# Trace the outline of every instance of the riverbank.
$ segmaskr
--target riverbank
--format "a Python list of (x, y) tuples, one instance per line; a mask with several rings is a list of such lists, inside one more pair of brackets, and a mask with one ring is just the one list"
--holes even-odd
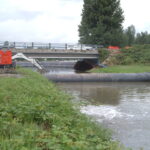
[(67, 95), (58, 89), (54, 84), (50, 82), (39, 74), (35, 72), (23, 69), (19, 69), (18, 72), (23, 75), (22, 78), (16, 78), (12, 77), (4, 78), (0, 78), (0, 85), (1, 83), (0, 92), (0, 145), (0, 149), (7, 150), (33, 149), (40, 150), (75, 150), (73, 149), (80, 150), (121, 150), (117, 142), (112, 141), (110, 132), (102, 127), (94, 123), (88, 118), (84, 115), (79, 112), (79, 108), (71, 102), (71, 97)]
[(150, 67), (149, 65), (145, 65), (139, 64), (141, 65), (119, 65), (109, 66), (105, 68), (95, 68), (91, 70), (90, 71), (90, 72), (95, 73), (139, 73), (150, 72)]

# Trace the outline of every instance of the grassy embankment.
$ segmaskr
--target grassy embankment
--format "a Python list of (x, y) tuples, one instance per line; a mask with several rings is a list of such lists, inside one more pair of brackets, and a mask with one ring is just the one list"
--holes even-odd
[(0, 78), (0, 143), (0, 149), (3, 150), (120, 150), (118, 143), (111, 140), (111, 136), (109, 131), (98, 125), (92, 122), (84, 115), (80, 113), (78, 107), (70, 101), (71, 97), (62, 92), (56, 88), (54, 84), (51, 83), (46, 79), (37, 73), (27, 70), (22, 69), (18, 71), (25, 75), (21, 78)]
[(120, 53), (110, 56), (110, 52), (106, 49), (99, 49), (100, 57), (101, 62), (105, 61), (105, 63), (107, 63), (109, 67), (105, 68), (96, 68), (90, 71), (93, 72), (111, 73), (135, 73), (150, 72), (150, 45), (137, 45), (127, 49), (122, 49), (121, 48)]
[(150, 72), (150, 66), (141, 65), (141, 64), (139, 65), (122, 65), (110, 66), (106, 68), (95, 68), (90, 71), (90, 72), (99, 73), (137, 73)]

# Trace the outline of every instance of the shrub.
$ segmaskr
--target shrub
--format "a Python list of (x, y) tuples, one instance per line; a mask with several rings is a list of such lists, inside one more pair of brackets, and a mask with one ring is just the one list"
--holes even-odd
[(136, 45), (128, 49), (123, 49), (119, 50), (121, 51), (121, 53), (115, 56), (117, 58), (118, 62), (118, 64), (126, 65), (127, 64), (150, 64), (150, 45)]
[(108, 50), (109, 49), (103, 48), (102, 48), (98, 50), (100, 59), (100, 62), (102, 62), (106, 59), (107, 59), (110, 53)]

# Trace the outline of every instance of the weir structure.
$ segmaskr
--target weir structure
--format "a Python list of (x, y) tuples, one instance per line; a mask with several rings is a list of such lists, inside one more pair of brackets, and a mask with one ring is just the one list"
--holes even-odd
[(77, 74), (45, 74), (45, 78), (46, 77), (50, 80), (56, 82), (150, 82), (150, 73), (146, 72), (148, 73), (93, 73), (89, 74), (85, 73)]

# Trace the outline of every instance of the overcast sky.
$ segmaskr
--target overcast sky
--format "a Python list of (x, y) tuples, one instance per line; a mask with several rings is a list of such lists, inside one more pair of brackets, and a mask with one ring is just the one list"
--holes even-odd
[[(0, 0), (0, 41), (21, 41), (26, 42), (24, 41), (31, 42), (31, 41), (38, 42), (44, 42), (73, 43), (77, 43), (79, 38), (78, 37), (78, 26), (80, 23), (83, 4), (83, 0)], [(132, 24), (136, 27), (137, 31), (146, 31), (144, 30), (150, 31), (150, 16), (149, 18), (150, 10), (149, 8), (150, 4), (150, 0), (121, 0), (121, 6), (124, 11), (125, 20), (123, 26), (126, 27)]]

